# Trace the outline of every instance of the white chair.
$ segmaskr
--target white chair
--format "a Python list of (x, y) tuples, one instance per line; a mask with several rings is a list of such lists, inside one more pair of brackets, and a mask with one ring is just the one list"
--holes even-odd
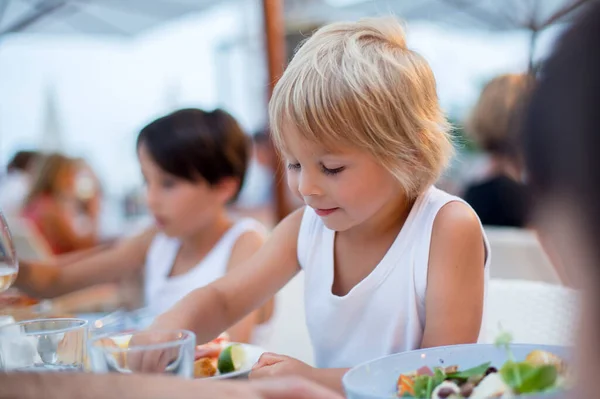
[(17, 255), (19, 259), (34, 261), (46, 260), (50, 259), (54, 256), (50, 247), (44, 238), (30, 221), (24, 218), (16, 217), (7, 217), (7, 223), (11, 232)]
[(304, 296), (304, 276), (302, 272), (292, 279), (276, 296), (275, 313), (273, 317), (273, 333), (269, 341), (265, 346), (265, 349), (277, 353), (291, 356), (311, 365), (314, 365), (314, 359), (313, 350), (305, 321)]
[(543, 249), (536, 236), (532, 231), (521, 229), (492, 227), (486, 226), (485, 231), (489, 241), (491, 249), (490, 277), (497, 279), (509, 279), (537, 281), (555, 284), (562, 284), (559, 276)]
[(563, 286), (539, 282), (511, 280), (490, 280), (486, 312), (485, 337), (487, 342), (492, 343), (501, 331), (509, 332), (513, 337), (515, 343), (528, 343), (554, 345), (572, 345), (577, 331), (580, 299), (577, 291)]

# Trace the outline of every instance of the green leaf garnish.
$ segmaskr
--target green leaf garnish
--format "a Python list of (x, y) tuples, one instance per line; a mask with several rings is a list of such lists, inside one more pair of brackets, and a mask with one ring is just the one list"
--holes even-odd
[(509, 360), (514, 362), (515, 361), (514, 356), (510, 348), (510, 344), (511, 344), (513, 340), (513, 336), (508, 332), (504, 331), (502, 331), (497, 337), (495, 341), (495, 346), (500, 348), (504, 348), (507, 353), (507, 356)]
[(496, 337), (495, 344), (498, 347), (504, 347), (511, 344), (513, 339), (513, 337), (509, 332), (503, 331)]
[(447, 379), (467, 380), (468, 378), (483, 375), (491, 365), (491, 361), (463, 371), (461, 371), (454, 373), (450, 373), (447, 375)]

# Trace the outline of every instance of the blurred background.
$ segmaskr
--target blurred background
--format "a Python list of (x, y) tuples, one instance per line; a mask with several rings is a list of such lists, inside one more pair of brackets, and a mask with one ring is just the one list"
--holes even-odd
[[(284, 39), (286, 59), (290, 57), (300, 41), (325, 22), (393, 13), (406, 21), (409, 46), (421, 52), (430, 63), (436, 76), (441, 103), (461, 136), (461, 125), (486, 81), (501, 73), (521, 72), (545, 57), (564, 24), (563, 15), (577, 2), (552, 0), (471, 1), (426, 0), (155, 0), (0, 0), (0, 163), (5, 167), (18, 150), (58, 151), (85, 160), (98, 177), (102, 191), (100, 235), (110, 237), (136, 227), (144, 211), (134, 140), (140, 128), (158, 116), (182, 107), (223, 108), (232, 113), (243, 125), (249, 135), (264, 132), (266, 125), (266, 105), (269, 92), (268, 43), (265, 36), (265, 10), (270, 7), (275, 12), (270, 29)], [(482, 168), (471, 166), (485, 161), (467, 139), (457, 141), (459, 153), (444, 183), (447, 190), (458, 193)], [(272, 204), (273, 178), (259, 161), (254, 160), (239, 206), (250, 208)]]

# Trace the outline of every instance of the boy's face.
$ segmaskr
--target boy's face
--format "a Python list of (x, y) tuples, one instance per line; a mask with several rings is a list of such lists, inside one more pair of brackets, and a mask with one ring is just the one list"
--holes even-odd
[(203, 180), (192, 182), (172, 175), (166, 172), (154, 161), (143, 144), (138, 150), (138, 156), (141, 168), (146, 184), (146, 194), (147, 204), (155, 220), (157, 227), (165, 234), (172, 237), (183, 237), (196, 234), (211, 224), (235, 192), (237, 185), (233, 180), (224, 179), (223, 183), (212, 186)]
[(372, 220), (377, 220), (377, 216), (385, 214), (387, 210), (397, 208), (398, 199), (402, 197), (401, 187), (392, 174), (386, 169), (368, 152), (341, 145), (333, 151), (328, 151), (321, 145), (309, 142), (298, 134), (293, 127), (286, 131), (288, 153), (282, 154), (287, 167), (287, 177), (289, 188), (319, 215), (327, 227), (336, 231), (344, 231)]

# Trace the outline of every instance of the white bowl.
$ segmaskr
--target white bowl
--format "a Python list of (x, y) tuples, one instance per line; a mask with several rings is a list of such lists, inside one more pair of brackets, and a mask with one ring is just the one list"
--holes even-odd
[[(474, 345), (460, 345), (412, 351), (388, 356), (364, 363), (353, 368), (343, 377), (343, 385), (348, 399), (390, 399), (396, 397), (397, 381), (400, 374), (410, 372), (424, 366), (435, 367), (457, 365), (462, 369), (467, 369), (490, 361), (493, 366), (499, 368), (507, 361), (506, 351), (493, 345)], [(516, 344), (511, 346), (512, 352), (517, 360), (522, 360), (532, 351), (537, 349), (546, 350), (568, 360), (570, 350), (564, 347)], [(535, 398), (549, 398), (550, 394), (536, 395)]]

